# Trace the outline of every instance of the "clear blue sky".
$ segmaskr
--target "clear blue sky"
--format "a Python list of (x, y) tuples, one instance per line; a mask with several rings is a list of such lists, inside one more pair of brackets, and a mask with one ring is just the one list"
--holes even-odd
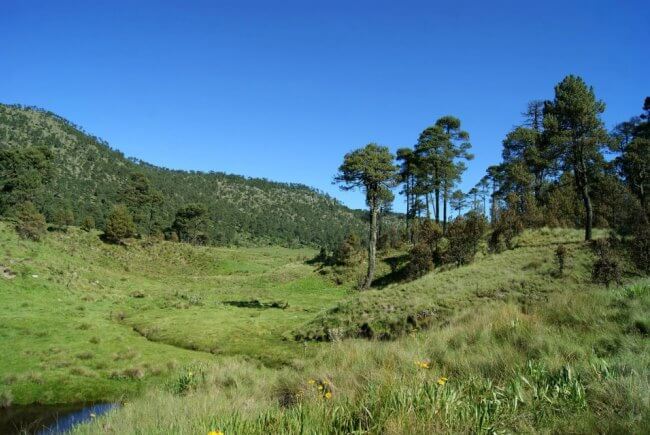
[(170, 168), (212, 170), (307, 184), (329, 192), (353, 207), (364, 207), (361, 193), (343, 193), (330, 183), (344, 153), (372, 141), (387, 145), (392, 149), (413, 145), (420, 131), (445, 113), (458, 116), (470, 133), (476, 158), (471, 164), (462, 187), (469, 188), (482, 176), (486, 167), (500, 160), (501, 141), (531, 98), (552, 98), (553, 86), (569, 73), (581, 75), (608, 104), (604, 119), (608, 127), (640, 112), (644, 96), (650, 95), (650, 3), (646, 1), (443, 1), (230, 1), (54, 1), (0, 0), (0, 102), (40, 106), (62, 115), (129, 155)]

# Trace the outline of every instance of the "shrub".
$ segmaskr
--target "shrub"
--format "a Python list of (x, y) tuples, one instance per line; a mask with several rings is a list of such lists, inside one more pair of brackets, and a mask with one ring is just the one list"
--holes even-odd
[(406, 274), (409, 279), (414, 279), (423, 276), (434, 268), (434, 264), (432, 260), (432, 251), (429, 245), (423, 242), (420, 242), (413, 246), (409, 253), (409, 262), (406, 269)]
[(64, 228), (71, 225), (74, 225), (74, 214), (72, 210), (68, 208), (59, 208), (52, 214), (52, 222), (56, 227), (60, 228)]
[(537, 204), (537, 201), (531, 193), (524, 195), (521, 206), (523, 211), (519, 214), (523, 225), (529, 228), (536, 228), (540, 227), (544, 225), (545, 216), (541, 209)]
[(135, 236), (135, 226), (131, 215), (127, 208), (123, 205), (116, 205), (113, 209), (107, 220), (104, 232), (104, 236), (106, 240), (113, 243), (117, 243), (123, 240)]
[(513, 249), (512, 242), (515, 236), (521, 233), (524, 228), (524, 224), (517, 212), (516, 205), (518, 201), (518, 197), (514, 194), (510, 194), (507, 199), (508, 207), (500, 213), (493, 225), (493, 230), (488, 240), (488, 245), (491, 252), (501, 252), (507, 249)]
[(206, 382), (206, 372), (204, 366), (199, 364), (192, 364), (191, 366), (185, 367), (177, 377), (170, 382), (169, 387), (173, 394), (181, 396), (186, 394), (190, 391), (196, 389), (201, 384)]
[(437, 245), (443, 237), (443, 230), (441, 226), (433, 221), (428, 219), (424, 219), (419, 225), (416, 232), (416, 238), (417, 242), (427, 243), (432, 249), (436, 249)]
[(85, 217), (81, 225), (81, 227), (83, 230), (88, 232), (94, 229), (95, 229), (95, 221), (93, 217), (92, 216), (88, 216), (86, 217)]
[(16, 230), (20, 237), (31, 240), (38, 241), (45, 232), (47, 227), (45, 218), (43, 214), (41, 214), (31, 202), (25, 202), (19, 206), (16, 215)]
[(478, 250), (479, 243), (487, 227), (487, 222), (483, 216), (477, 213), (469, 213), (466, 218), (459, 217), (452, 222), (448, 227), (446, 236), (449, 242), (449, 246), (445, 255), (450, 262), (454, 262), (459, 266), (464, 264), (468, 264), (472, 262)]
[(335, 264), (344, 265), (350, 265), (354, 257), (360, 249), (361, 243), (359, 238), (355, 233), (350, 233), (336, 248), (333, 253), (332, 260)]
[(592, 248), (595, 252), (597, 256), (592, 268), (592, 279), (596, 282), (604, 284), (608, 287), (611, 282), (615, 282), (620, 285), (621, 279), (621, 266), (612, 249), (609, 240), (605, 239), (599, 239), (592, 241)]
[(203, 204), (189, 204), (179, 209), (176, 213), (175, 219), (172, 225), (172, 229), (177, 233), (180, 241), (189, 243), (202, 245), (207, 243), (209, 239), (208, 235), (210, 223), (208, 210)]

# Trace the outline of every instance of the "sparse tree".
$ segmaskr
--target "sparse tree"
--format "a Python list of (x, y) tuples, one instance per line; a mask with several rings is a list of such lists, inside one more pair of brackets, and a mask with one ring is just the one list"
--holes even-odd
[(383, 198), (387, 198), (386, 192), (394, 186), (397, 169), (393, 162), (393, 157), (388, 148), (372, 143), (345, 155), (344, 160), (335, 178), (335, 182), (340, 184), (342, 190), (349, 190), (358, 188), (364, 191), (370, 214), (368, 249), (368, 268), (366, 277), (360, 288), (368, 289), (372, 282), (375, 270), (377, 238), (377, 223), (379, 208)]
[(445, 132), (446, 138), (443, 156), (443, 165), (441, 175), (441, 187), (443, 194), (443, 228), (446, 229), (447, 217), (447, 205), (451, 194), (451, 190), (460, 179), (466, 168), (464, 161), (472, 160), (474, 156), (469, 151), (471, 145), (469, 142), (469, 134), (465, 131), (461, 129), (461, 123), (460, 119), (450, 115), (442, 117), (436, 121), (436, 126), (440, 127)]
[(593, 223), (593, 208), (591, 196), (591, 190), (593, 181), (603, 160), (601, 149), (609, 143), (609, 138), (600, 117), (605, 109), (605, 104), (596, 98), (592, 87), (588, 87), (580, 77), (569, 75), (555, 87), (555, 99), (547, 104), (545, 109), (544, 126), (548, 133), (555, 155), (563, 168), (572, 172), (576, 190), (583, 202), (585, 214), (584, 218), (585, 240), (591, 240)]

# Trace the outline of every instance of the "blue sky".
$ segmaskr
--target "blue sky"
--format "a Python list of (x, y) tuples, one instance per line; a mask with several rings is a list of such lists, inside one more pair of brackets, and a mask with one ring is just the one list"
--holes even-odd
[[(502, 137), (521, 120), (520, 115), (529, 99), (552, 98), (554, 85), (569, 73), (581, 75), (607, 104), (604, 119), (608, 127), (639, 113), (645, 96), (650, 95), (650, 3), (639, 1), (434, 2), (385, 1), (123, 1), (58, 1), (0, 0), (0, 102), (40, 106), (62, 115), (131, 156), (171, 168), (221, 171), (306, 184), (331, 193), (351, 207), (364, 207), (361, 193), (339, 191), (331, 182), (344, 153), (373, 141), (394, 149), (414, 144), (420, 131), (446, 113), (458, 116), (470, 133), (476, 158), (467, 172), (462, 187), (468, 190), (483, 174), (486, 167), (499, 161)], [(399, 198), (395, 209), (404, 210)]]

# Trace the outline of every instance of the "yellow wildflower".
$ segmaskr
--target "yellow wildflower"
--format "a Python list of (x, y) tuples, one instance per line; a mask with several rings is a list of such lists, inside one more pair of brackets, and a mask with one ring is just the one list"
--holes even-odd
[(224, 435), (224, 432), (223, 432), (219, 430), (213, 430), (208, 432), (208, 435)]
[(327, 399), (331, 399), (332, 395), (332, 393), (328, 391), (328, 392), (325, 393), (324, 397)]
[(321, 390), (323, 389), (323, 386), (322, 385), (318, 385), (318, 389)]
[(315, 384), (316, 381), (313, 379), (309, 379), (308, 382), (308, 384), (312, 385)]
[(427, 361), (416, 361), (416, 365), (420, 368), (426, 369), (430, 368), (430, 363)]
[(444, 377), (440, 377), (437, 382), (438, 384), (439, 385), (444, 386), (448, 379), (449, 378)]

